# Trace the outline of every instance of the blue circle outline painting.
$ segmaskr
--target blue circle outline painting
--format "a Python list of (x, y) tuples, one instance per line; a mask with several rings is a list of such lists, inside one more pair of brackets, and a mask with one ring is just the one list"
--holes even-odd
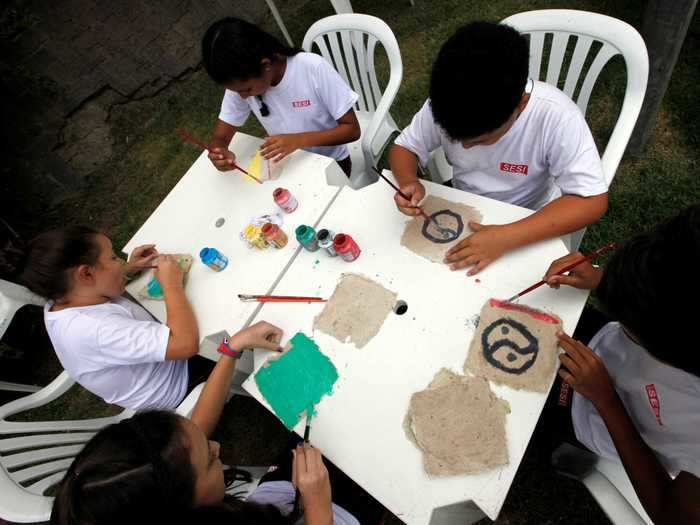
[[(520, 375), (533, 366), (537, 358), (539, 350), (539, 342), (523, 324), (514, 320), (506, 318), (502, 318), (493, 322), (484, 330), (481, 337), (483, 356), (489, 364), (506, 373)], [(512, 329), (517, 331), (528, 343), (524, 346), (518, 344), (509, 336)], [(502, 337), (490, 343), (489, 338), (496, 329)], [(506, 363), (495, 355), (504, 348), (509, 350), (504, 356)], [(520, 357), (526, 357), (525, 361), (521, 365), (512, 364)]]
[[(424, 237), (434, 243), (443, 244), (449, 243), (455, 241), (464, 232), (464, 224), (461, 216), (451, 210), (445, 209), (436, 212), (430, 215), (443, 229), (446, 234), (444, 236), (437, 231), (435, 235), (428, 230), (432, 223), (434, 229), (435, 225), (431, 221), (425, 220), (423, 224), (421, 232)], [(448, 227), (439, 222), (441, 217), (448, 217), (456, 222), (455, 227)]]

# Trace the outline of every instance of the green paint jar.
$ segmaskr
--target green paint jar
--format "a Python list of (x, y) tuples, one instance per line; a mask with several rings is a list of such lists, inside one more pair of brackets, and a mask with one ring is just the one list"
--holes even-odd
[(319, 249), (318, 241), (315, 230), (313, 227), (305, 225), (301, 225), (296, 228), (295, 233), (296, 237), (298, 241), (307, 251), (314, 252), (318, 251)]

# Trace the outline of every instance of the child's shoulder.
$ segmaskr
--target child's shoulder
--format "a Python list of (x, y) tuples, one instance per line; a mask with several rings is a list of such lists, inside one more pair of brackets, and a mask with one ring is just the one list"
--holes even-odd
[(120, 316), (133, 316), (130, 306), (131, 301), (121, 297), (100, 304), (78, 307), (71, 307), (58, 310), (52, 310), (53, 302), (48, 302), (44, 308), (44, 316), (47, 321), (58, 322), (81, 320), (87, 323), (95, 321), (100, 321), (105, 318), (115, 315)]
[(535, 103), (532, 105), (537, 107), (539, 111), (558, 114), (565, 116), (573, 114), (582, 116), (580, 110), (573, 100), (562, 91), (556, 87), (541, 81), (534, 81), (534, 84), (530, 100)]
[(315, 53), (307, 52), (300, 52), (287, 59), (290, 60), (299, 67), (303, 69), (307, 69), (315, 71), (321, 67), (330, 67), (329, 65), (323, 57)]

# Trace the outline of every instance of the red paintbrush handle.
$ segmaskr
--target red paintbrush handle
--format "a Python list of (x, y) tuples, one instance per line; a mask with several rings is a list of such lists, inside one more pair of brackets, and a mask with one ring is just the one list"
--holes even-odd
[[(555, 275), (562, 275), (583, 263), (590, 260), (611, 250), (617, 247), (616, 243), (612, 242), (577, 260), (558, 271)], [(515, 297), (520, 297), (538, 288), (546, 283), (546, 280), (542, 280), (518, 293)]]
[(262, 296), (255, 299), (259, 302), (325, 302), (325, 299), (314, 297), (302, 297), (280, 296)]

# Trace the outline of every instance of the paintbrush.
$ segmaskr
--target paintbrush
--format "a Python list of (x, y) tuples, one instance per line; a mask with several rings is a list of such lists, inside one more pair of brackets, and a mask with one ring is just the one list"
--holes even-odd
[[(617, 247), (616, 243), (611, 242), (589, 254), (576, 260), (572, 263), (563, 268), (554, 275), (562, 275), (583, 263), (603, 254)], [(546, 283), (546, 280), (541, 280), (510, 298), (505, 302), (512, 302), (522, 296), (538, 288)]]
[(286, 302), (326, 302), (327, 300), (322, 298), (316, 297), (292, 296), (257, 295), (238, 294), (238, 298), (243, 302), (279, 302), (277, 303)]
[[(416, 205), (416, 208), (421, 216), (427, 221), (433, 223), (436, 228), (441, 234), (445, 238), (450, 236), (451, 232), (445, 229), (440, 226), (435, 218), (430, 216), (420, 207)], [(393, 183), (386, 177), (376, 168), (372, 166), (372, 169), (385, 181), (402, 197), (406, 200), (410, 202), (412, 200), (404, 193)]]
[[(212, 149), (207, 145), (192, 135), (183, 128), (177, 128), (176, 131), (179, 134), (183, 141), (191, 143), (210, 153), (213, 153)], [(242, 172), (260, 184), (262, 184), (262, 181), (235, 163), (232, 163), (232, 167)]]
[[(305, 444), (309, 444), (309, 440), (311, 425), (311, 419), (313, 415), (314, 411), (313, 407), (307, 409), (306, 422), (303, 440)], [(295, 497), (293, 509), (293, 513), (296, 517), (301, 515), (300, 498), (300, 492), (298, 487), (295, 492)]]

